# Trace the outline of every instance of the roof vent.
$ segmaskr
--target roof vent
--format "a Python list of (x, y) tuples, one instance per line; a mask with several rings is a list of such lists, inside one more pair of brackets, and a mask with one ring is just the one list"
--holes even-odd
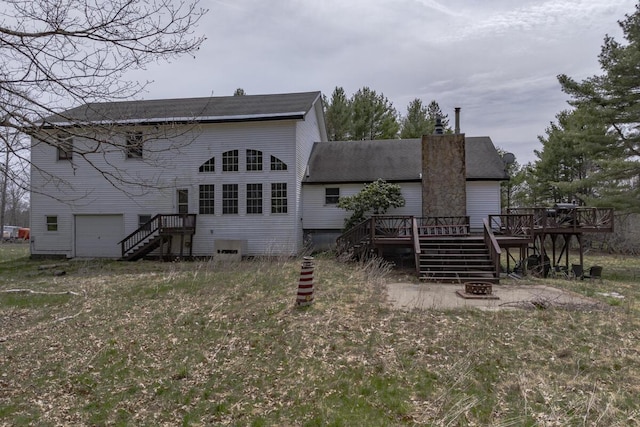
[(460, 112), (461, 108), (459, 107), (455, 107), (455, 134), (460, 134)]

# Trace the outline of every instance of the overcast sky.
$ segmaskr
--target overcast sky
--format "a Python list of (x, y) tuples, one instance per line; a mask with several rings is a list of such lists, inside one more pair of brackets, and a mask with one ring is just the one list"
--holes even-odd
[(342, 86), (349, 97), (364, 85), (384, 94), (401, 114), (405, 114), (408, 103), (417, 97), (425, 103), (436, 100), (453, 125), (454, 107), (461, 106), (461, 130), (469, 136), (490, 136), (497, 146), (514, 153), (521, 164), (534, 160), (533, 150), (541, 147), (537, 138), (561, 110), (567, 108), (567, 97), (560, 89), (556, 76), (562, 72), (578, 79), (601, 73), (597, 58), (606, 33), (622, 41), (617, 21), (634, 12), (635, 0), (292, 0), (200, 0), (209, 12), (198, 29), (208, 38), (195, 58), (183, 57), (171, 64), (159, 64), (148, 68), (145, 73), (135, 73), (133, 78), (153, 80), (144, 99), (232, 95), (236, 88), (243, 88), (248, 95), (319, 90), (329, 97), (336, 86)]

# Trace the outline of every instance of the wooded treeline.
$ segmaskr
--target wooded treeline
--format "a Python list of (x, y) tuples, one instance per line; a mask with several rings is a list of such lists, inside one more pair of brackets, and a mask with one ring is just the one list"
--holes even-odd
[(640, 3), (633, 14), (627, 15), (618, 23), (623, 31), (624, 43), (609, 36), (605, 37), (599, 58), (602, 74), (578, 81), (564, 74), (558, 76), (562, 89), (569, 97), (570, 108), (557, 114), (554, 120), (539, 138), (543, 148), (534, 152), (537, 158), (534, 162), (521, 166), (516, 164), (511, 167), (512, 180), (504, 185), (512, 206), (544, 206), (559, 202), (575, 202), (582, 205), (612, 207), (619, 213), (640, 212)]
[(364, 140), (406, 138), (419, 138), (425, 134), (430, 134), (434, 132), (436, 118), (440, 117), (446, 132), (451, 132), (448, 122), (448, 115), (442, 113), (438, 103), (433, 99), (426, 107), (418, 97), (410, 102), (405, 115), (399, 114), (390, 101), (381, 93), (366, 87), (360, 89), (349, 98), (342, 87), (336, 87), (329, 98), (323, 96), (328, 139), (332, 141)]
[[(503, 204), (504, 208), (515, 207), (548, 206), (563, 202), (596, 207), (612, 207), (621, 213), (640, 213), (640, 3), (633, 14), (627, 15), (619, 23), (625, 40), (621, 42), (609, 36), (605, 37), (599, 58), (602, 73), (579, 82), (564, 74), (558, 76), (562, 89), (569, 97), (569, 108), (559, 113), (538, 139), (542, 146), (534, 152), (537, 160), (523, 165), (517, 162), (505, 165), (512, 180), (503, 184)], [(329, 139), (334, 141), (406, 138), (416, 138), (433, 133), (436, 117), (441, 116), (447, 132), (451, 132), (447, 117), (434, 99), (426, 106), (417, 98), (410, 103), (405, 114), (400, 114), (383, 94), (364, 86), (349, 98), (342, 87), (336, 87), (330, 97), (324, 97), (325, 115)], [(508, 150), (508, 145), (499, 150), (503, 153)]]

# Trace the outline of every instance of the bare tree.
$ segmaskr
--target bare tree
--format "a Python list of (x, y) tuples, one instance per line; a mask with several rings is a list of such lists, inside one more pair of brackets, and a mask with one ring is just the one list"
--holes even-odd
[[(0, 20), (0, 126), (28, 134), (43, 143), (59, 147), (61, 131), (64, 135), (93, 139), (98, 145), (73, 147), (74, 155), (87, 159), (89, 164), (99, 168), (88, 159), (96, 147), (117, 144), (119, 140), (112, 138), (115, 127), (109, 125), (108, 120), (103, 120), (104, 132), (92, 130), (88, 132), (85, 125), (77, 116), (65, 116), (62, 112), (70, 106), (128, 99), (140, 93), (149, 82), (128, 81), (125, 73), (143, 68), (152, 62), (171, 59), (186, 54), (193, 54), (204, 41), (204, 37), (194, 35), (192, 31), (207, 11), (199, 6), (198, 0), (4, 0)], [(98, 170), (114, 182), (129, 178), (111, 170)], [(12, 155), (24, 160), (30, 160), (23, 153), (13, 152)], [(11, 149), (11, 142), (4, 137), (3, 145)]]

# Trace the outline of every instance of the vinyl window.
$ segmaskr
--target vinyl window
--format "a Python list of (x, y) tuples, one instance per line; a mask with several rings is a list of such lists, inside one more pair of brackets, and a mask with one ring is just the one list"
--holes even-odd
[(222, 154), (222, 168), (223, 172), (236, 172), (239, 170), (238, 165), (239, 162), (238, 155), (239, 157), (238, 150), (230, 150)]
[(271, 183), (271, 213), (287, 213), (287, 183)]
[(238, 214), (238, 184), (223, 184), (222, 195), (223, 210), (222, 211), (223, 214)]
[(254, 184), (246, 184), (246, 214), (262, 214), (263, 193), (262, 186), (261, 182)]
[(214, 214), (214, 205), (215, 201), (214, 194), (214, 185), (210, 184), (199, 185), (199, 214)]
[(58, 217), (56, 216), (46, 216), (46, 227), (47, 231), (58, 231)]

